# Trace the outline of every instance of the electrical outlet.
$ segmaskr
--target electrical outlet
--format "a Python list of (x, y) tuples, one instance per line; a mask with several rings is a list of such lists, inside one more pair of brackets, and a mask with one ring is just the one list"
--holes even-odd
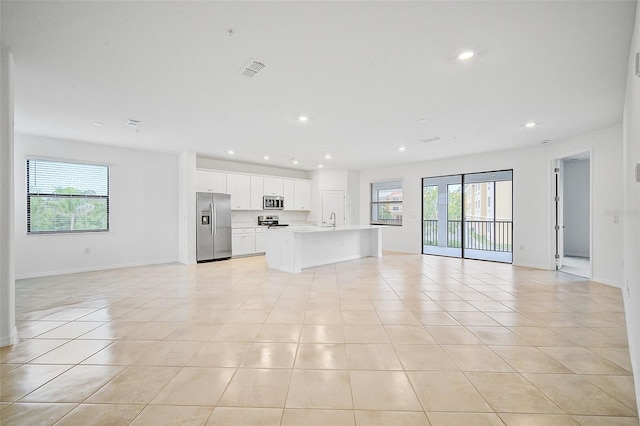
[(90, 254), (90, 248), (85, 248), (84, 250), (84, 254)]
[(629, 282), (630, 281), (626, 280), (626, 284), (627, 294), (629, 298), (630, 296), (630, 291)]

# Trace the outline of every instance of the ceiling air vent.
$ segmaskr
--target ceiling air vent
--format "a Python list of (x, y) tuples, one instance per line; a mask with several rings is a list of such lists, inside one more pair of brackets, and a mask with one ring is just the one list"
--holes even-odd
[(127, 126), (134, 128), (136, 128), (140, 125), (140, 121), (138, 120), (128, 119)]
[(252, 77), (265, 67), (266, 66), (262, 63), (254, 60), (250, 60), (240, 71), (240, 74), (247, 77)]

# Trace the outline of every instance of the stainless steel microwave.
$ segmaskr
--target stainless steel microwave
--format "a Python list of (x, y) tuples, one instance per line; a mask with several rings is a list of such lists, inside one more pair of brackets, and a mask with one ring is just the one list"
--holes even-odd
[(280, 196), (269, 196), (265, 195), (263, 198), (263, 210), (280, 210), (284, 209), (284, 197)]

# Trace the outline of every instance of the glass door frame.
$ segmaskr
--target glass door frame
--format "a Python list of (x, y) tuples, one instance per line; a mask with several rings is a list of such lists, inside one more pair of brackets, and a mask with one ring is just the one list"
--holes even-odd
[[(501, 170), (478, 172), (454, 175), (446, 175), (421, 178), (422, 204), (421, 210), (422, 210), (421, 226), (422, 238), (422, 254), (434, 255), (482, 260), (494, 261), (504, 263), (513, 263), (513, 169), (504, 169)], [(493, 187), (496, 187), (495, 182), (504, 181), (508, 181), (508, 179), (503, 179), (480, 181), (478, 177), (494, 175), (503, 175), (507, 173), (510, 173), (511, 191), (511, 214), (510, 233), (511, 231), (510, 243), (511, 247), (509, 251), (484, 250), (485, 253), (467, 247), (466, 235), (467, 221), (465, 210), (465, 186), (469, 183), (466, 179), (468, 175), (472, 183), (494, 183)], [(460, 235), (461, 245), (459, 248), (459, 255), (452, 247), (444, 246), (440, 246), (426, 245), (425, 208), (424, 188), (427, 186), (437, 186), (435, 185), (429, 185), (429, 180), (442, 184), (448, 181), (458, 180), (461, 186), (461, 218)], [(442, 219), (443, 214), (438, 213), (437, 224), (444, 223), (449, 227), (448, 214), (447, 210), (445, 220)], [(496, 223), (496, 191), (493, 191), (493, 219), (492, 223)], [(438, 241), (440, 241), (440, 234), (444, 231), (438, 231)], [(446, 205), (448, 211), (448, 198)], [(443, 204), (438, 201), (438, 205)], [(438, 194), (440, 197), (440, 188)], [(430, 250), (428, 247), (434, 247)]]
[[(428, 254), (461, 258), (463, 254), (464, 231), (462, 226), (460, 226), (460, 246), (449, 246), (450, 239), (449, 210), (449, 187), (452, 185), (460, 185), (461, 195), (460, 213), (461, 217), (460, 222), (462, 225), (463, 205), (463, 201), (462, 194), (464, 186), (464, 182), (461, 175), (446, 175), (441, 176), (422, 178), (422, 227), (422, 254)], [(426, 234), (425, 219), (424, 190), (425, 186), (438, 186), (436, 224), (437, 245), (425, 245), (425, 238)], [(431, 180), (433, 185), (425, 185), (425, 180)], [(435, 221), (431, 218), (430, 223)], [(446, 195), (446, 199), (441, 198)]]

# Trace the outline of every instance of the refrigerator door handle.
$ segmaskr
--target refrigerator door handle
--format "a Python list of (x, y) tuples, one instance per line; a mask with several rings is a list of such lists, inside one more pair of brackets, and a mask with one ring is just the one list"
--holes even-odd
[(217, 233), (217, 210), (215, 204), (212, 203), (211, 205), (213, 214), (213, 221), (212, 232), (212, 236), (215, 236)]

